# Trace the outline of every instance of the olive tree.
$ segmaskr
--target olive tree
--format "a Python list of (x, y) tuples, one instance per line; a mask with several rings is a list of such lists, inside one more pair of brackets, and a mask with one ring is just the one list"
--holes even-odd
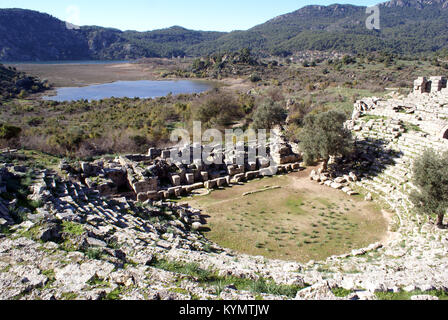
[(256, 129), (271, 129), (277, 125), (284, 123), (287, 117), (287, 113), (284, 107), (279, 102), (275, 102), (271, 100), (267, 100), (258, 107), (254, 113), (253, 118), (253, 127)]
[(448, 151), (443, 154), (439, 154), (432, 150), (426, 150), (420, 157), (415, 160), (413, 167), (413, 183), (419, 190), (411, 192), (411, 200), (415, 206), (415, 209), (422, 214), (433, 215), (437, 216), (437, 227), (443, 227), (443, 222), (444, 216), (448, 209)]
[(353, 145), (351, 132), (344, 127), (344, 123), (346, 119), (346, 114), (336, 111), (329, 111), (314, 115), (314, 114), (307, 115), (304, 120), (304, 126), (299, 135), (300, 145), (301, 149), (304, 154), (304, 159), (307, 164), (310, 164), (315, 161), (322, 160), (323, 162), (323, 169), (325, 172), (328, 168), (328, 163), (331, 156), (344, 155), (348, 154), (352, 149)]

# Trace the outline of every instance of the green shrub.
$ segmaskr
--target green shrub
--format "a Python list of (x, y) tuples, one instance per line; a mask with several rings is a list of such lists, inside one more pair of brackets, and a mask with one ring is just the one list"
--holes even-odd
[(84, 232), (85, 231), (83, 226), (80, 224), (72, 222), (66, 221), (64, 221), (63, 224), (63, 232), (69, 234), (73, 235), (78, 236), (82, 235)]
[(252, 74), (250, 77), (250, 81), (254, 83), (258, 82), (262, 80), (261, 76), (257, 74)]
[(9, 140), (15, 138), (17, 138), (20, 134), (22, 130), (21, 128), (7, 124), (0, 124), (0, 139), (4, 139)]

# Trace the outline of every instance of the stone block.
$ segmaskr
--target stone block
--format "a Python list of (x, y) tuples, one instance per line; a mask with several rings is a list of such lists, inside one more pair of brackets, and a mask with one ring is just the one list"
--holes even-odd
[(195, 190), (199, 189), (204, 188), (204, 183), (200, 182), (202, 183), (196, 183), (192, 185), (193, 190)]
[(176, 187), (174, 190), (174, 195), (177, 197), (181, 197), (183, 193), (183, 188), (181, 187)]
[(244, 181), (245, 179), (245, 174), (243, 173), (239, 174), (238, 174), (234, 176), (231, 180), (233, 183), (239, 183)]
[(165, 150), (161, 151), (161, 158), (165, 160), (169, 159), (171, 154), (171, 151), (169, 150)]
[(148, 151), (148, 156), (152, 159), (154, 159), (160, 156), (161, 155), (161, 151), (158, 149), (154, 148), (150, 148)]
[(224, 176), (224, 178), (220, 178), (216, 179), (216, 183), (218, 187), (225, 187), (227, 184), (227, 180)]
[(181, 182), (181, 177), (178, 175), (172, 175), (171, 177), (171, 181), (174, 187), (175, 186), (180, 186)]
[(250, 171), (255, 171), (257, 168), (257, 163), (255, 162), (249, 162), (247, 166), (247, 169)]
[(201, 174), (202, 181), (206, 182), (207, 181), (209, 180), (209, 176), (208, 172), (204, 171), (202, 171)]
[(210, 181), (206, 181), (204, 184), (204, 187), (210, 190), (211, 189), (213, 189), (217, 187), (217, 185), (216, 180), (208, 180)]
[(259, 175), (264, 177), (265, 176), (273, 176), (278, 173), (278, 168), (276, 167), (267, 167), (269, 168), (264, 168), (259, 170)]
[(249, 180), (255, 179), (259, 177), (259, 171), (250, 171), (245, 173), (245, 177), (248, 181)]
[(142, 203), (143, 202), (147, 201), (148, 200), (148, 196), (147, 193), (142, 193), (144, 192), (140, 193), (137, 196), (137, 201)]
[(335, 179), (334, 182), (339, 183), (337, 184), (342, 184), (347, 182), (347, 181), (346, 179), (342, 177), (339, 177)]
[(192, 185), (190, 184), (194, 184), (194, 174), (190, 173), (188, 173), (184, 176), (186, 177), (187, 184)]
[(143, 193), (151, 191), (157, 191), (158, 189), (158, 179), (156, 178), (149, 178), (144, 180), (138, 181), (132, 184), (133, 189), (136, 194)]

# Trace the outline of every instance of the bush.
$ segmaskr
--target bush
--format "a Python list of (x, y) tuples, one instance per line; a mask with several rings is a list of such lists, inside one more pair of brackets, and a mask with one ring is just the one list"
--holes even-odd
[(258, 82), (262, 80), (261, 76), (260, 76), (257, 74), (252, 74), (250, 77), (250, 81), (254, 83)]
[(131, 136), (131, 138), (137, 147), (142, 147), (147, 145), (148, 143), (148, 142), (145, 136), (137, 135), (133, 135), (135, 136)]
[(239, 120), (245, 114), (241, 106), (237, 103), (233, 97), (227, 94), (223, 93), (216, 93), (210, 97), (197, 109), (195, 119), (201, 121), (204, 126), (209, 128), (215, 126), (224, 126), (229, 124), (233, 121)]
[(6, 124), (2, 124), (1, 126), (0, 124), (0, 139), (4, 139), (8, 140), (19, 137), (20, 133), (21, 133), (22, 129), (18, 127)]
[(348, 55), (345, 55), (342, 59), (342, 63), (346, 65), (347, 65), (351, 64), (356, 63), (356, 59)]
[(257, 108), (254, 114), (253, 119), (253, 127), (256, 129), (271, 129), (277, 125), (282, 124), (286, 119), (287, 113), (284, 107), (278, 102), (274, 102), (270, 100), (264, 103)]

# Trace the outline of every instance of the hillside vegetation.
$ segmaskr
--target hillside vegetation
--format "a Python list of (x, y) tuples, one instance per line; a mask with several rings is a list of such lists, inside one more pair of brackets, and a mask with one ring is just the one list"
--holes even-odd
[[(209, 79), (223, 78), (222, 86), (201, 94), (172, 96), (150, 99), (113, 98), (94, 101), (57, 102), (28, 99), (8, 99), (0, 110), (0, 118), (5, 125), (5, 134), (0, 135), (0, 148), (6, 146), (44, 151), (51, 154), (81, 157), (97, 156), (102, 154), (132, 152), (145, 152), (148, 146), (163, 146), (169, 143), (170, 134), (175, 127), (191, 128), (193, 121), (200, 120), (205, 128), (234, 128), (267, 127), (284, 122), (287, 115), (285, 129), (290, 139), (297, 140), (303, 127), (305, 116), (336, 109), (350, 116), (355, 101), (364, 96), (380, 96), (386, 94), (385, 88), (394, 88), (398, 91), (408, 90), (417, 77), (445, 73), (448, 68), (446, 62), (448, 55), (441, 59), (413, 60), (393, 55), (378, 55), (372, 54), (323, 60), (319, 59), (301, 62), (289, 59), (259, 59), (246, 50), (223, 55), (213, 55), (193, 60), (190, 66), (182, 68), (183, 62), (174, 74)], [(172, 74), (168, 69), (162, 73)]]
[(26, 75), (25, 73), (19, 72), (13, 68), (7, 68), (0, 64), (0, 102), (10, 98), (14, 98), (17, 97), (21, 98), (25, 97), (29, 94), (39, 92), (49, 88), (50, 86), (47, 82), (43, 82), (36, 78), (31, 76)]

